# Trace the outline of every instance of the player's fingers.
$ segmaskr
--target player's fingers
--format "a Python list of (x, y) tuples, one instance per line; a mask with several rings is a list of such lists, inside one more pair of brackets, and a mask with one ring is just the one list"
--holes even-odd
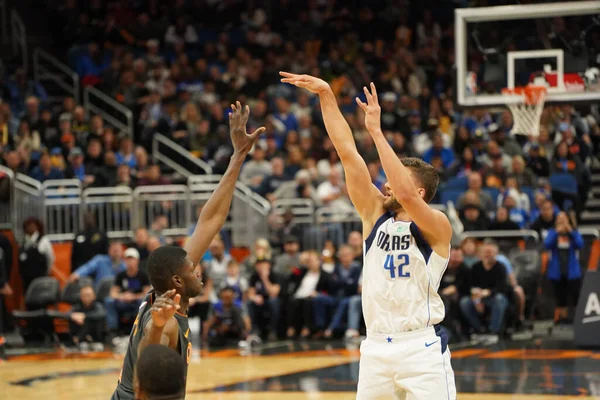
[(173, 295), (174, 297), (176, 293), (176, 289), (172, 289), (170, 290), (169, 290), (165, 293), (167, 298), (173, 298)]
[(371, 89), (371, 93), (375, 102), (378, 102), (378, 97), (376, 88), (373, 82), (371, 82), (370, 85)]
[(292, 73), (283, 71), (279, 71), (279, 74), (282, 76), (289, 78), (295, 77), (296, 75)]
[(242, 120), (245, 126), (249, 118), (250, 110), (250, 109), (249, 105), (246, 105), (244, 108), (243, 117), (242, 115)]
[(362, 110), (366, 112), (366, 109), (367, 105), (361, 101), (358, 97), (355, 98), (356, 102)]
[(253, 139), (254, 139), (266, 131), (266, 129), (265, 127), (261, 127), (257, 129), (249, 136)]
[(367, 100), (368, 105), (369, 104), (371, 104), (372, 100), (373, 102), (372, 97), (366, 86), (364, 86), (363, 89), (364, 92)]

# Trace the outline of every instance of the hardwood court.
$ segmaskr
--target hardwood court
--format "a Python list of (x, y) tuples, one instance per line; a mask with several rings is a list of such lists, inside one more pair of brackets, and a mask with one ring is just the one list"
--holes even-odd
[[(341, 399), (354, 399), (358, 369), (358, 350), (333, 345), (313, 344), (309, 347), (296, 344), (283, 345), (262, 353), (242, 356), (237, 350), (226, 350), (196, 355), (190, 364), (186, 399), (221, 399), (272, 400), (286, 398), (291, 400), (310, 399), (320, 400)], [(470, 348), (454, 350), (454, 363), (460, 400), (527, 400), (600, 399), (600, 352), (575, 350), (513, 348), (504, 346), (493, 348)], [(58, 352), (46, 355), (16, 357), (0, 363), (0, 399), (28, 399), (63, 400), (108, 399), (114, 389), (122, 361), (121, 356), (107, 352), (83, 355)]]

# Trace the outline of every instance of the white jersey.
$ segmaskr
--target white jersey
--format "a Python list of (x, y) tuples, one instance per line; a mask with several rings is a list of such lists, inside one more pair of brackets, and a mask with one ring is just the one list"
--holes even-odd
[(445, 311), (444, 305), (437, 291), (442, 277), (449, 261), (432, 251), (414, 222), (395, 221), (393, 213), (387, 212), (378, 219), (372, 231), (365, 241), (362, 295), (362, 305), (367, 331), (374, 334), (393, 334), (423, 329), (439, 323), (444, 319)]

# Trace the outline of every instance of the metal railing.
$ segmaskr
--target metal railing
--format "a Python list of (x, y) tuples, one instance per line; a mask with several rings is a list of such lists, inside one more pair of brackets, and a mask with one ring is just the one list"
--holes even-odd
[(14, 187), (13, 191), (14, 195), (13, 201), (14, 225), (13, 230), (16, 237), (20, 237), (23, 233), (22, 229), (23, 223), (27, 218), (34, 217), (42, 220), (44, 213), (44, 203), (42, 186), (40, 182), (23, 174), (16, 174), (14, 182)]
[(193, 175), (202, 174), (212, 175), (212, 167), (204, 161), (194, 156), (186, 149), (159, 133), (154, 133), (152, 143), (152, 154), (154, 159), (168, 166), (178, 173), (185, 177), (189, 177)]
[(45, 51), (38, 47), (33, 51), (33, 68), (34, 80), (43, 84), (48, 92), (50, 87), (54, 87), (58, 88), (57, 92), (58, 96), (51, 96), (49, 100), (53, 102), (61, 101), (65, 94), (74, 98), (78, 105), (80, 102), (79, 77), (76, 72)]
[(117, 129), (128, 134), (132, 139), (134, 134), (134, 120), (132, 111), (111, 97), (99, 90), (91, 86), (86, 86), (83, 92), (84, 102), (84, 106), (87, 113), (91, 112), (102, 116), (104, 120)]
[(23, 68), (27, 73), (28, 67), (27, 39), (26, 33), (26, 29), (24, 24), (20, 16), (17, 11), (13, 9), (10, 14), (11, 35), (13, 52), (15, 56), (21, 56), (22, 61), (21, 62)]
[[(14, 181), (15, 177), (13, 171), (0, 165), (0, 184), (3, 188), (8, 190), (8, 198), (5, 200), (0, 200), (0, 229), (12, 229), (14, 222), (14, 212), (13, 214), (15, 200)], [(8, 182), (3, 180), (8, 178)]]
[(44, 200), (44, 216), (43, 221), (46, 235), (50, 241), (60, 241), (73, 240), (76, 233), (80, 231), (83, 225), (82, 222), (81, 201), (82, 197), (82, 183), (77, 179), (64, 179), (62, 180), (51, 180), (45, 181), (42, 185), (42, 189)]
[(133, 235), (133, 223), (132, 219), (133, 199), (133, 190), (128, 187), (105, 187), (101, 188), (89, 188), (84, 190), (82, 196), (82, 206), (85, 212), (92, 212), (95, 216), (100, 230), (106, 233), (107, 237), (111, 239), (118, 239), (131, 238)]
[(160, 228), (162, 236), (186, 236), (188, 232), (191, 219), (190, 191), (187, 185), (164, 185), (162, 186), (143, 186), (136, 188), (133, 192), (133, 212), (134, 228), (141, 227), (149, 227), (154, 230), (152, 226), (156, 221), (157, 217), (162, 216), (167, 217), (166, 225)]

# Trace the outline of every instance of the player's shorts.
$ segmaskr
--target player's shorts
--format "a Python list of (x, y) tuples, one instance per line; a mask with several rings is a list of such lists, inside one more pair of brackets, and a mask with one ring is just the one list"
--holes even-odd
[(408, 400), (456, 400), (456, 390), (454, 376), (450, 361), (450, 352), (447, 346), (447, 337), (439, 327), (429, 327), (425, 329), (398, 334), (367, 334), (367, 338), (362, 343), (360, 349), (361, 353), (357, 400), (397, 399)]

